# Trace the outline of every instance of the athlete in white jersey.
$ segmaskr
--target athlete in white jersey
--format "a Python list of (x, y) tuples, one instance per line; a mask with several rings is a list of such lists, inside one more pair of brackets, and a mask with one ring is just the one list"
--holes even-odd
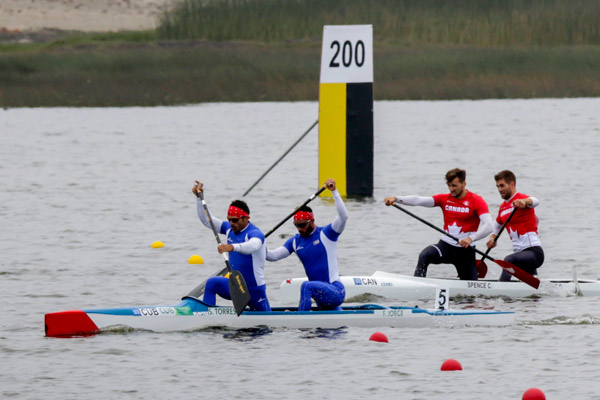
[(305, 206), (298, 209), (294, 216), (294, 223), (299, 233), (287, 240), (284, 245), (272, 250), (267, 250), (267, 261), (276, 261), (287, 257), (294, 251), (303, 265), (309, 281), (302, 283), (299, 307), (299, 311), (309, 311), (311, 307), (311, 298), (314, 299), (320, 309), (338, 309), (345, 299), (345, 289), (339, 278), (337, 254), (337, 243), (339, 235), (343, 232), (348, 216), (347, 211), (340, 195), (336, 188), (335, 180), (329, 178), (324, 184), (332, 193), (338, 214), (332, 223), (324, 227), (316, 227), (314, 220), (314, 216), (310, 207)]

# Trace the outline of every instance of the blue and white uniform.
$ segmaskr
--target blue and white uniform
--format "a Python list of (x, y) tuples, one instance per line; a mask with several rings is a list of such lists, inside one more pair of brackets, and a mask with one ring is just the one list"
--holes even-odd
[[(270, 307), (266, 292), (266, 286), (264, 276), (264, 269), (266, 254), (265, 236), (256, 226), (249, 222), (245, 229), (237, 233), (232, 230), (229, 222), (220, 220), (212, 216), (212, 220), (216, 231), (227, 236), (227, 243), (233, 245), (234, 250), (228, 254), (232, 270), (239, 270), (243, 275), (251, 295), (251, 300), (249, 304), (250, 309), (261, 311), (270, 311)], [(231, 300), (228, 277), (212, 277), (207, 280), (203, 301), (213, 306), (216, 302), (216, 295)], [(202, 223), (210, 229), (211, 226), (200, 199), (198, 199), (197, 204), (198, 215)]]
[(324, 227), (317, 227), (307, 238), (297, 234), (285, 242), (283, 246), (273, 250), (267, 250), (267, 261), (276, 261), (288, 257), (292, 252), (296, 253), (303, 265), (309, 282), (304, 282), (301, 287), (301, 293), (299, 307), (299, 311), (310, 311), (312, 297), (320, 309), (336, 309), (345, 299), (345, 289), (339, 277), (337, 254), (337, 244), (339, 236), (343, 231), (348, 218), (348, 214), (338, 190), (332, 192), (338, 214), (332, 223)]

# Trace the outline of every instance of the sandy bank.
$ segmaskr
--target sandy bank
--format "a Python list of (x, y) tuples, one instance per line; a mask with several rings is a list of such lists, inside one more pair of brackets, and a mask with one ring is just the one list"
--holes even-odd
[(156, 27), (158, 17), (163, 10), (177, 2), (177, 0), (0, 0), (0, 30), (7, 31), (15, 31), (39, 30), (45, 28), (67, 30), (96, 31), (111, 31), (149, 29)]

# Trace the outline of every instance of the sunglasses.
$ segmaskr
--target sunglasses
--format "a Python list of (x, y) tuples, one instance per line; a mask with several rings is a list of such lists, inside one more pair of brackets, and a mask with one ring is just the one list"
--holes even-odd
[(241, 218), (228, 218), (228, 221), (231, 223), (238, 223), (240, 219)]
[(297, 228), (301, 228), (302, 229), (306, 227), (309, 223), (310, 222), (303, 222), (301, 223), (294, 223), (294, 224)]

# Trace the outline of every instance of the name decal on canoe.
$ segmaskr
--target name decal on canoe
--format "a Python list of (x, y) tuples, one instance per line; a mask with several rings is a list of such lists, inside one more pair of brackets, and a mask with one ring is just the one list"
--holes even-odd
[(395, 310), (397, 309), (391, 309), (387, 310), (383, 310), (382, 313), (383, 317), (389, 318), (402, 317), (403, 317), (403, 312), (405, 311), (401, 309)]
[(493, 283), (489, 282), (469, 281), (467, 284), (467, 288), (474, 289), (492, 289), (492, 284)]
[(208, 310), (208, 314), (211, 315), (236, 315), (235, 309), (231, 307), (218, 307), (214, 308), (209, 308)]
[(378, 285), (376, 279), (370, 278), (354, 278), (354, 284), (357, 285), (369, 285), (376, 286)]

